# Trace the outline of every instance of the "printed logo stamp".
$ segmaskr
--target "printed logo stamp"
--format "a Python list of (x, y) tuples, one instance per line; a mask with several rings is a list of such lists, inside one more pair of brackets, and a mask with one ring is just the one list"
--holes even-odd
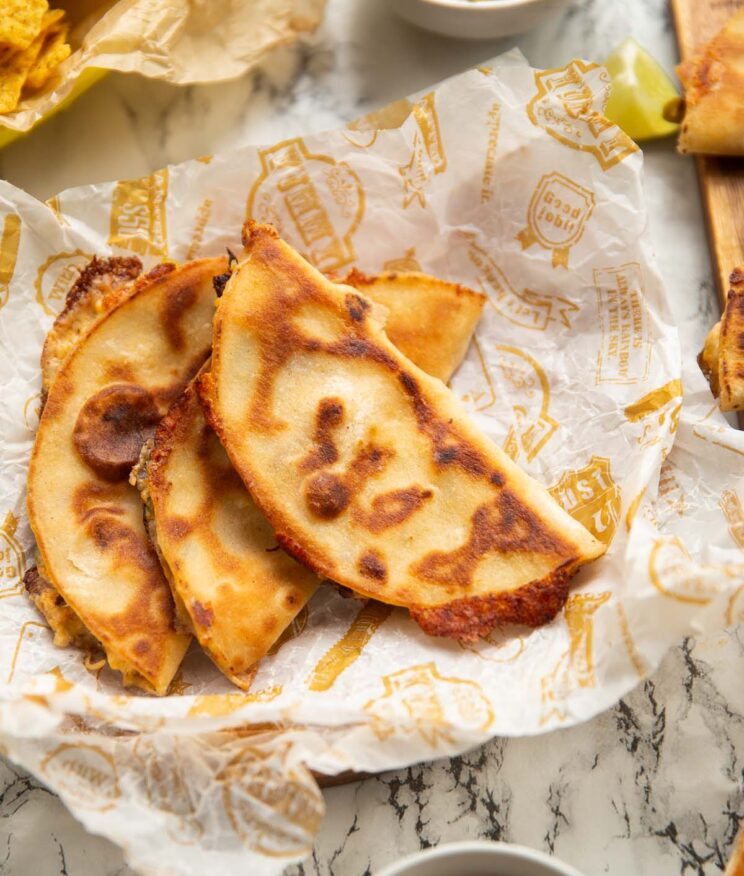
[[(570, 148), (592, 154), (597, 160), (603, 170), (608, 170), (639, 149), (634, 141), (617, 126), (606, 119), (599, 110), (609, 94), (610, 82), (609, 76), (599, 65), (573, 60), (564, 67), (540, 71), (535, 74), (537, 92), (527, 106), (527, 113), (533, 124), (544, 129), (549, 135)], [(601, 89), (600, 94), (595, 98), (594, 89)]]
[(61, 252), (49, 257), (39, 268), (35, 282), (36, 300), (48, 316), (56, 316), (63, 309), (67, 293), (78, 278), (81, 272), (93, 256), (78, 249), (71, 252)]
[(476, 378), (471, 390), (460, 398), (472, 412), (480, 413), (491, 409), (497, 402), (496, 386), (512, 388), (514, 392), (512, 408), (515, 423), (510, 427), (504, 445), (505, 452), (516, 462), (523, 456), (528, 463), (536, 457), (559, 428), (559, 423), (549, 414), (550, 400), (550, 385), (544, 370), (534, 357), (520, 349), (505, 345), (495, 345), (495, 366), (499, 370), (495, 380), (484, 351), (478, 338), (474, 336), (473, 343), (480, 373)]
[(168, 170), (164, 169), (142, 178), (117, 182), (112, 198), (108, 244), (113, 247), (127, 249), (142, 255), (163, 258), (168, 254), (166, 208), (168, 189)]
[(121, 794), (115, 762), (111, 756), (96, 746), (85, 744), (62, 744), (53, 750), (44, 760), (41, 765), (41, 771), (53, 789), (59, 791), (63, 796), (69, 796), (76, 805), (92, 810), (105, 811), (113, 807)]
[(620, 491), (612, 478), (610, 459), (593, 455), (586, 466), (576, 470), (564, 472), (557, 484), (550, 488), (549, 492), (568, 513), (582, 524), (598, 539), (606, 544), (610, 543), (615, 532), (620, 515), (621, 503)]
[(292, 856), (301, 854), (312, 847), (313, 838), (324, 812), (320, 791), (287, 763), (287, 750), (269, 753), (247, 745), (219, 776), (223, 790), (223, 803), (233, 829), (246, 846), (272, 857)]
[(542, 177), (532, 197), (528, 209), (527, 226), (516, 235), (523, 249), (527, 249), (536, 243), (552, 252), (552, 267), (568, 267), (570, 248), (580, 240), (595, 205), (594, 193), (559, 173), (552, 173)]
[(301, 138), (295, 138), (259, 151), (262, 170), (250, 192), (247, 203), (247, 217), (275, 225), (282, 236), (320, 270), (329, 273), (336, 272), (356, 259), (353, 237), (364, 215), (364, 192), (359, 178), (346, 162), (338, 162), (330, 156), (310, 153)]
[(434, 662), (409, 667), (381, 678), (385, 690), (381, 696), (367, 703), (364, 708), (372, 720), (372, 730), (379, 739), (385, 739), (396, 733), (418, 733), (432, 748), (436, 748), (439, 741), (453, 742), (449, 727), (456, 725), (483, 732), (493, 723), (494, 715), (490, 702), (476, 681), (444, 677), (438, 671)]

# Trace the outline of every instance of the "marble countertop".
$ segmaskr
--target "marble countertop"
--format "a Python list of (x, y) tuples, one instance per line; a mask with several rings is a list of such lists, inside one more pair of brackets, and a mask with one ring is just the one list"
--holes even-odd
[[(580, 727), (534, 738), (497, 739), (468, 755), (417, 766), (326, 791), (327, 814), (311, 859), (287, 871), (295, 876), (364, 876), (410, 851), (448, 841), (483, 838), (520, 843), (553, 852), (586, 874), (661, 876), (720, 873), (744, 812), (744, 632), (732, 629), (698, 642), (686, 641), (669, 653), (658, 671), (616, 707)], [(485, 43), (464, 43), (437, 38), (403, 25), (380, 0), (330, 0), (326, 23), (309, 42), (276, 52), (256, 75), (225, 85), (179, 89), (133, 77), (111, 75), (67, 111), (0, 154), (0, 176), (42, 198), (80, 183), (142, 175), (165, 164), (208, 153), (329, 128), (517, 45), (535, 66), (556, 66), (576, 55), (600, 60), (627, 35), (636, 36), (669, 70), (674, 65), (675, 51), (667, 0), (579, 0), (562, 16), (526, 36)], [(670, 142), (646, 148), (646, 181), (655, 247), (673, 304), (686, 356), (696, 352), (717, 311), (693, 165), (676, 155)], [(53, 795), (12, 764), (0, 760), (0, 873), (4, 876), (129, 876), (121, 851), (102, 838), (87, 834)]]

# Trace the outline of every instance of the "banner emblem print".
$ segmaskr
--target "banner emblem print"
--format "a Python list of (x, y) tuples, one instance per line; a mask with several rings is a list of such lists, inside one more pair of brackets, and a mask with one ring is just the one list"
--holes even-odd
[(546, 295), (529, 289), (524, 289), (520, 292), (515, 290), (504, 273), (496, 264), (489, 254), (477, 244), (471, 243), (468, 249), (468, 257), (478, 273), (478, 282), (489, 303), (499, 314), (518, 326), (544, 332), (554, 320), (566, 328), (571, 328), (571, 319), (579, 309), (577, 305), (563, 297)]
[(412, 152), (410, 161), (398, 169), (403, 181), (404, 196), (403, 201), (403, 209), (407, 208), (416, 200), (422, 208), (426, 205), (425, 189), (431, 178), (446, 171), (447, 161), (436, 108), (434, 92), (426, 95), (413, 106), (412, 115), (417, 124), (418, 128), (414, 135)]
[(337, 162), (332, 156), (310, 153), (300, 137), (258, 151), (262, 170), (250, 191), (247, 203), (247, 218), (274, 225), (282, 236), (320, 270), (328, 273), (338, 271), (357, 259), (352, 239), (363, 217), (365, 200), (363, 187), (357, 175), (345, 161)]
[(608, 170), (639, 149), (631, 138), (594, 108), (595, 102), (593, 87), (601, 83), (606, 93), (610, 85), (609, 75), (598, 65), (574, 59), (564, 67), (537, 71), (535, 77), (537, 92), (527, 106), (527, 113), (533, 125), (544, 129), (549, 135), (570, 148), (592, 154), (604, 171)]
[(597, 538), (605, 544), (609, 544), (613, 538), (620, 515), (621, 503), (621, 493), (611, 474), (611, 464), (608, 458), (592, 456), (588, 463), (580, 469), (564, 472), (557, 484), (550, 488), (549, 492), (568, 513), (582, 524)]

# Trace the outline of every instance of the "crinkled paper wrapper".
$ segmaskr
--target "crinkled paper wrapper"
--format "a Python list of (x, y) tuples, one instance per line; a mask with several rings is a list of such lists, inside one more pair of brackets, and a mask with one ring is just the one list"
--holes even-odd
[[(44, 204), (2, 182), (0, 462), (0, 735), (8, 755), (45, 781), (87, 827), (122, 845), (135, 869), (157, 874), (271, 874), (308, 853), (323, 813), (322, 798), (309, 772), (380, 771), (463, 751), (496, 735), (536, 734), (582, 722), (613, 704), (658, 665), (665, 651), (687, 633), (709, 631), (740, 620), (744, 607), (744, 517), (741, 504), (744, 439), (719, 414), (688, 350), (682, 367), (678, 337), (649, 243), (640, 151), (600, 114), (610, 84), (604, 69), (578, 60), (552, 71), (534, 71), (517, 55), (508, 55), (338, 131), (184, 163), (139, 179), (72, 189)], [(21, 576), (34, 557), (24, 504), (26, 466), (39, 413), (39, 346), (71, 282), (93, 253), (138, 253), (149, 265), (166, 256), (181, 260), (239, 248), (239, 228), (247, 214), (277, 224), (283, 236), (326, 272), (417, 268), (482, 289), (488, 300), (466, 360), (451, 383), (456, 396), (484, 430), (610, 548), (606, 556), (578, 575), (564, 612), (545, 628), (501, 628), (474, 646), (428, 638), (403, 611), (342, 596), (330, 587), (321, 588), (274, 654), (263, 661), (249, 693), (234, 690), (195, 648), (190, 652), (167, 699), (126, 693), (112, 673), (86, 671), (80, 653), (53, 647), (49, 630), (22, 593)]]
[[(22, 102), (17, 112), (0, 116), (0, 125), (19, 132), (27, 131), (71, 96), (85, 71), (105, 69), (137, 74), (175, 84), (214, 83), (239, 77), (259, 63), (271, 48), (292, 41), (303, 33), (311, 32), (320, 24), (326, 0), (121, 0), (113, 4), (102, 0), (98, 3), (52, 0), (52, 4), (68, 8), (73, 26), (71, 36), (75, 52), (58, 67), (58, 81), (52, 89)], [(76, 11), (81, 7), (93, 7), (91, 14), (81, 22), (76, 19)]]

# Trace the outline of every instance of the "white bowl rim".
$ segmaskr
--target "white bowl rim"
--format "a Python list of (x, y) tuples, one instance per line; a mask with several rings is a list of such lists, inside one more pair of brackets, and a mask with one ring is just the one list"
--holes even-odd
[(374, 876), (405, 876), (404, 867), (428, 859), (454, 857), (454, 864), (461, 853), (484, 851), (490, 853), (495, 858), (502, 858), (508, 855), (516, 855), (529, 862), (552, 866), (556, 871), (556, 876), (582, 876), (582, 874), (570, 865), (543, 852), (521, 845), (497, 841), (477, 840), (479, 841), (462, 841), (447, 843), (438, 846), (412, 853), (375, 872)]
[(544, 3), (546, 0), (421, 0), (419, 1), (427, 5), (460, 10), (478, 10), (482, 11), (487, 10), (508, 9), (512, 10), (517, 8), (531, 6), (529, 5)]

